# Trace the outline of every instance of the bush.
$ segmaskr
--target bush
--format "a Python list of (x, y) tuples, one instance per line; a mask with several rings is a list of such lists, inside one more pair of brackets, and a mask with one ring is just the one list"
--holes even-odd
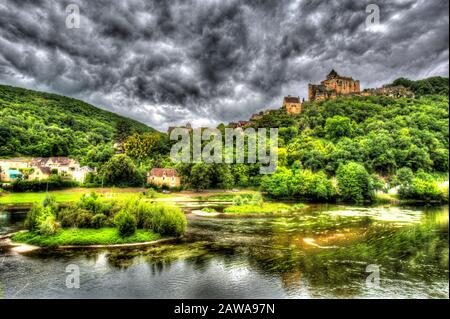
[(152, 199), (155, 198), (157, 193), (156, 192), (153, 188), (149, 188), (146, 193), (147, 197), (152, 198)]
[(42, 205), (36, 204), (35, 203), (27, 214), (24, 224), (26, 228), (30, 231), (34, 231), (38, 229), (39, 227), (38, 219), (41, 212), (43, 208)]
[(36, 192), (40, 191), (53, 190), (76, 187), (79, 185), (76, 181), (68, 180), (64, 180), (61, 176), (55, 175), (51, 175), (48, 179), (44, 180), (16, 180), (10, 185), (10, 189), (15, 192), (22, 192), (31, 191)]
[(164, 235), (168, 235), (179, 236), (183, 234), (185, 230), (187, 223), (186, 218), (182, 211), (178, 207), (172, 206), (168, 206), (160, 204), (153, 204), (151, 218), (152, 219), (145, 224), (150, 224), (150, 229), (157, 233)]
[(239, 195), (237, 195), (233, 197), (233, 205), (238, 206), (244, 205), (248, 203), (249, 203), (249, 198)]
[(294, 173), (293, 179), (292, 177), (290, 184), (291, 194), (295, 197), (321, 201), (326, 200), (330, 200), (334, 198), (336, 194), (335, 188), (331, 180), (330, 181), (324, 172), (313, 173), (312, 171), (308, 170), (299, 170)]
[(432, 180), (415, 177), (407, 184), (402, 184), (399, 189), (399, 197), (402, 199), (410, 199), (426, 201), (441, 201), (443, 202), (448, 201), (448, 188), (439, 188), (438, 183)]
[(58, 206), (53, 196), (46, 196), (42, 203), (43, 204), (34, 204), (28, 213), (26, 218), (24, 224), (27, 229), (31, 231), (35, 231), (40, 229), (42, 223), (46, 221), (49, 216), (55, 218), (58, 210)]
[(56, 234), (59, 231), (60, 227), (59, 223), (56, 220), (55, 216), (53, 215), (49, 215), (40, 223), (39, 230), (39, 234), (47, 236)]
[(136, 231), (136, 221), (135, 217), (131, 214), (124, 210), (122, 210), (115, 216), (114, 221), (116, 226), (118, 230), (121, 237), (127, 237), (133, 235)]
[(336, 190), (332, 182), (322, 170), (314, 174), (311, 170), (301, 170), (299, 169), (294, 172), (286, 169), (280, 169), (279, 171), (271, 176), (265, 176), (262, 181), (261, 189), (267, 192), (271, 196), (277, 198), (296, 197), (309, 200), (316, 200), (320, 201), (333, 200), (336, 195)]
[(93, 216), (91, 220), (91, 226), (96, 229), (98, 229), (107, 226), (107, 216), (103, 214), (97, 214)]
[(142, 186), (144, 182), (144, 176), (140, 173), (131, 159), (131, 158), (124, 154), (117, 154), (110, 158), (110, 160), (106, 163), (102, 167), (99, 175), (103, 178), (105, 185), (124, 186)]
[(261, 194), (259, 193), (255, 193), (252, 197), (250, 201), (250, 203), (254, 205), (261, 206), (264, 204), (264, 200)]
[(358, 202), (369, 201), (373, 199), (374, 195), (373, 188), (371, 182), (371, 178), (365, 168), (360, 164), (353, 162), (347, 163), (349, 164), (340, 165), (337, 171), (337, 177), (339, 190), (339, 194), (344, 201), (354, 202)]

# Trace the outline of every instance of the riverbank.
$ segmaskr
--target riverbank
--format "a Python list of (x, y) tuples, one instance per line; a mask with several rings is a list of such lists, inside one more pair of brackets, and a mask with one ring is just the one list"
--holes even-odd
[[(0, 196), (0, 205), (3, 206), (19, 207), (26, 208), (34, 203), (39, 203), (43, 201), (47, 195), (51, 195), (57, 203), (69, 203), (78, 201), (82, 195), (94, 192), (99, 194), (102, 198), (109, 199), (123, 200), (134, 194), (143, 194), (147, 192), (147, 188), (72, 188), (63, 190), (44, 192), (7, 193)], [(210, 200), (222, 201), (226, 199), (232, 199), (234, 195), (243, 194), (252, 194), (257, 193), (257, 191), (242, 189), (244, 190), (207, 190), (199, 192), (193, 191), (185, 191), (165, 193), (161, 192), (155, 192), (148, 198), (157, 201), (166, 201), (164, 200), (177, 201), (191, 200), (200, 201)]]

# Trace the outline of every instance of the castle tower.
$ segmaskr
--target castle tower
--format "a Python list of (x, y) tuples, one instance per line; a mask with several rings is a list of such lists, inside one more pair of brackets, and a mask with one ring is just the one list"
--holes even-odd
[(284, 97), (283, 102), (283, 106), (282, 106), (286, 111), (289, 114), (300, 114), (302, 110), (302, 104), (300, 100), (300, 97), (293, 97), (289, 95), (286, 97)]

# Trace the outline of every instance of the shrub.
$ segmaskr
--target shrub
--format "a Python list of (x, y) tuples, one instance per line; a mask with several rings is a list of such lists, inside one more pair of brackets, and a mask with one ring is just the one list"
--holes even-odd
[(402, 169), (397, 170), (396, 174), (397, 180), (399, 185), (405, 185), (410, 184), (414, 176), (414, 175), (411, 169), (407, 167), (400, 168)]
[(237, 206), (244, 205), (248, 203), (249, 203), (249, 198), (241, 196), (242, 195), (237, 195), (233, 197), (233, 205)]
[(178, 236), (183, 234), (187, 225), (186, 218), (182, 211), (178, 207), (159, 204), (152, 204), (152, 209), (151, 220), (146, 221), (146, 226), (151, 228), (155, 232), (164, 235), (169, 235)]
[(374, 195), (370, 176), (364, 167), (360, 164), (353, 162), (346, 164), (340, 165), (337, 171), (337, 177), (339, 190), (339, 194), (344, 201), (356, 202), (360, 202), (373, 199)]
[(147, 197), (152, 198), (152, 199), (156, 197), (156, 192), (153, 188), (149, 188), (146, 193)]
[(250, 203), (254, 205), (261, 206), (264, 204), (264, 200), (261, 194), (259, 193), (255, 193), (252, 197), (250, 201)]
[(39, 230), (42, 223), (50, 216), (54, 218), (58, 210), (58, 206), (53, 196), (46, 196), (42, 203), (43, 204), (34, 204), (28, 213), (24, 223), (28, 230), (33, 231)]
[(90, 227), (92, 223), (92, 219), (93, 215), (92, 213), (86, 210), (79, 209), (75, 211), (75, 223), (76, 224), (72, 225), (78, 228), (88, 228)]
[(105, 163), (101, 169), (100, 174), (104, 180), (105, 185), (128, 186), (141, 186), (144, 182), (144, 178), (141, 173), (140, 173), (131, 159), (131, 158), (124, 154), (118, 154), (111, 157), (109, 161)]
[(30, 231), (34, 231), (38, 229), (39, 227), (38, 219), (41, 212), (43, 208), (42, 205), (36, 204), (35, 203), (27, 214), (24, 224), (26, 228)]
[(68, 180), (64, 180), (61, 176), (55, 175), (51, 175), (48, 179), (44, 180), (22, 180), (18, 179), (11, 184), (10, 189), (15, 192), (21, 192), (32, 191), (36, 192), (40, 191), (53, 190), (75, 187), (79, 185), (76, 181)]
[(60, 228), (60, 226), (56, 219), (54, 215), (49, 215), (45, 217), (45, 219), (40, 223), (39, 230), (39, 234), (47, 236), (56, 234)]
[(439, 188), (437, 182), (432, 180), (427, 180), (420, 178), (416, 177), (411, 180), (410, 184), (402, 184), (399, 189), (399, 197), (403, 199), (411, 199), (427, 201), (448, 201), (448, 195), (444, 192), (448, 192), (448, 188)]
[(116, 226), (118, 230), (121, 237), (127, 237), (133, 235), (136, 231), (136, 221), (135, 217), (131, 214), (124, 210), (122, 210), (115, 216), (114, 221)]
[(94, 215), (91, 220), (91, 225), (93, 228), (98, 229), (106, 226), (107, 220), (107, 216), (103, 214), (99, 213), (99, 214)]
[(334, 198), (336, 194), (335, 188), (332, 182), (329, 180), (324, 172), (313, 173), (311, 170), (299, 170), (295, 172), (295, 173), (290, 183), (291, 194), (296, 197), (304, 198), (312, 200), (329, 200)]

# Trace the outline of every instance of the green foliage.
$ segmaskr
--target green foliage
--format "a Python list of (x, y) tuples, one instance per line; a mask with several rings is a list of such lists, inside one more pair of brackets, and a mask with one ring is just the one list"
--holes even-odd
[(57, 225), (55, 217), (59, 208), (53, 196), (46, 196), (41, 204), (34, 204), (28, 213), (26, 218), (24, 224), (27, 229), (31, 231), (37, 231), (50, 232), (53, 230), (55, 233), (58, 229), (59, 225)]
[(92, 218), (90, 224), (92, 227), (93, 228), (98, 229), (106, 226), (107, 220), (107, 216), (101, 213), (97, 214), (95, 214)]
[(63, 179), (61, 176), (55, 175), (51, 175), (48, 179), (42, 180), (25, 180), (19, 179), (13, 182), (8, 188), (14, 192), (25, 192), (30, 191), (34, 192), (52, 190), (56, 190), (74, 187), (78, 186), (78, 183), (76, 181), (68, 180)]
[(136, 231), (136, 220), (134, 216), (130, 213), (124, 210), (122, 210), (114, 217), (114, 221), (117, 228), (120, 236), (123, 237), (127, 237), (133, 235)]
[(350, 163), (342, 165), (339, 168), (336, 175), (338, 183), (339, 193), (340, 197), (345, 201), (354, 202), (361, 202), (373, 199), (374, 195), (373, 188), (370, 176), (362, 164), (351, 162)]
[(400, 184), (410, 184), (414, 176), (412, 170), (409, 168), (405, 167), (400, 169), (397, 171), (397, 177)]
[(127, 237), (121, 237), (116, 228), (87, 229), (71, 228), (69, 229), (61, 229), (56, 234), (49, 236), (42, 235), (36, 232), (18, 233), (11, 237), (14, 242), (18, 242), (47, 247), (53, 247), (65, 245), (104, 245), (123, 244), (141, 242), (148, 242), (160, 239), (161, 236), (150, 231), (144, 230), (137, 230), (135, 234)]
[(255, 193), (252, 197), (250, 201), (251, 204), (259, 206), (263, 206), (264, 202), (264, 200), (261, 194), (259, 193)]
[[(448, 94), (438, 95), (423, 95), (417, 99), (400, 98), (396, 99), (383, 96), (357, 97), (342, 97), (332, 100), (304, 103), (301, 114), (291, 118), (293, 123), (280, 131), (279, 142), (280, 149), (286, 149), (285, 156), (279, 158), (278, 167), (292, 168), (294, 163), (304, 169), (309, 169), (314, 172), (322, 170), (329, 176), (335, 175), (339, 165), (351, 162), (363, 164), (368, 172), (385, 176), (394, 174), (397, 169), (408, 166), (414, 172), (421, 169), (427, 172), (448, 172), (448, 117)], [(265, 116), (254, 125), (258, 127), (266, 126), (266, 122), (277, 122), (273, 118), (279, 116), (275, 113), (270, 116), (270, 121), (266, 121)], [(253, 171), (248, 171), (247, 180), (253, 181)], [(290, 128), (295, 127), (297, 132)]]
[(426, 79), (415, 81), (410, 80), (405, 78), (399, 78), (393, 81), (392, 86), (402, 85), (412, 90), (415, 94), (420, 96), (423, 95), (435, 94), (438, 95), (447, 95), (448, 97), (449, 91), (449, 83), (448, 78), (441, 77), (437, 76), (438, 77), (431, 77)]
[(131, 157), (136, 159), (143, 160), (148, 159), (156, 154), (166, 154), (170, 151), (167, 136), (155, 132), (151, 133), (147, 132), (147, 133), (140, 134), (136, 133), (126, 138), (123, 143), (125, 154)]
[(53, 94), (34, 91), (8, 86), (0, 85), (0, 156), (40, 156), (44, 157), (53, 156), (69, 156), (79, 159), (82, 165), (88, 165), (92, 167), (97, 167), (106, 162), (114, 153), (112, 145), (117, 134), (117, 126), (118, 122), (127, 127), (123, 136), (127, 136), (137, 132), (155, 132), (155, 130), (141, 123), (100, 109), (78, 100)]
[(55, 234), (59, 231), (60, 227), (59, 223), (56, 220), (55, 216), (52, 214), (48, 215), (46, 215), (45, 219), (43, 219), (40, 223), (39, 230), (39, 234), (46, 236), (54, 235)]
[(261, 189), (266, 192), (271, 196), (276, 198), (293, 197), (310, 200), (325, 201), (333, 200), (336, 195), (336, 191), (332, 181), (328, 178), (324, 172), (320, 172), (314, 173), (310, 170), (299, 170), (293, 171), (286, 169), (279, 169), (276, 174), (265, 176), (262, 180)]
[(163, 235), (172, 235), (177, 236), (182, 235), (185, 231), (187, 223), (185, 215), (181, 211), (178, 207), (158, 204), (153, 204), (152, 210), (153, 210), (150, 223), (149, 222), (151, 228), (154, 232), (159, 233)]
[(133, 162), (127, 155), (121, 154), (117, 154), (112, 157), (108, 162), (104, 164), (101, 170), (99, 175), (102, 177), (104, 185), (123, 186), (141, 186), (144, 182), (144, 178), (138, 170)]
[(416, 177), (412, 177), (408, 173), (407, 176), (403, 176), (405, 172), (398, 171), (403, 175), (398, 176), (398, 180), (401, 181), (399, 191), (398, 193), (401, 199), (408, 199), (421, 200), (427, 202), (448, 202), (448, 184), (446, 187), (442, 186), (440, 187), (437, 181), (430, 175), (423, 172), (419, 172)]
[(338, 115), (327, 119), (324, 127), (327, 138), (331, 140), (337, 140), (342, 137), (352, 137), (354, 131), (354, 127), (356, 124), (351, 122), (350, 118)]
[(112, 219), (115, 212), (120, 209), (117, 204), (118, 203), (103, 200), (95, 193), (91, 193), (89, 194), (84, 194), (75, 204), (61, 210), (57, 213), (57, 217), (63, 227), (96, 228), (111, 226), (113, 223)]
[(264, 203), (263, 205), (251, 204), (236, 205), (230, 206), (224, 209), (224, 213), (233, 214), (265, 214), (276, 213), (287, 212), (291, 210), (291, 207), (288, 205), (280, 203)]
[(154, 232), (164, 235), (171, 235), (178, 236), (184, 233), (187, 223), (186, 218), (182, 211), (178, 207), (166, 205), (158, 203), (147, 203), (142, 197), (136, 196), (126, 201), (123, 206), (123, 209), (133, 215), (136, 219), (137, 227), (151, 230)]
[(146, 193), (147, 197), (148, 197), (152, 199), (156, 198), (156, 196), (157, 192), (152, 188), (149, 188)]
[(244, 205), (248, 203), (249, 203), (249, 201), (248, 197), (246, 197), (239, 195), (237, 195), (233, 197), (232, 201), (234, 206), (239, 206)]

